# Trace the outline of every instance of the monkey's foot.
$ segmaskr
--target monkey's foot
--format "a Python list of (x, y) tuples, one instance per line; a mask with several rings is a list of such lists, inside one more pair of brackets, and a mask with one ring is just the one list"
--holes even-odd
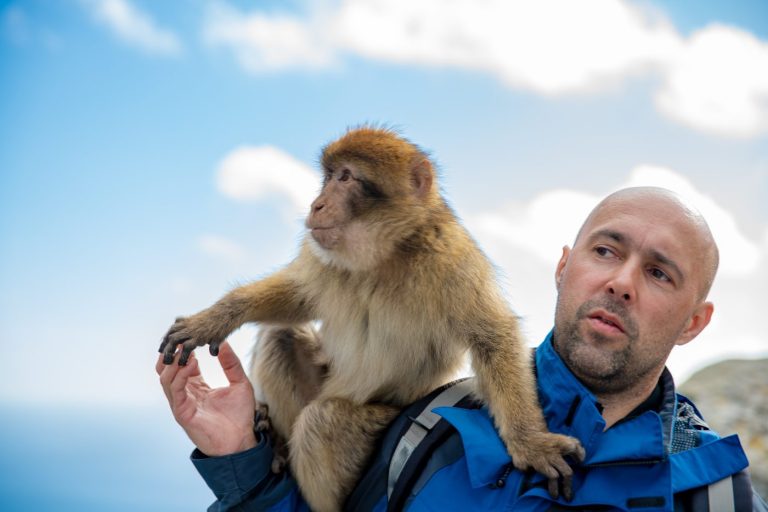
[(266, 434), (271, 435), (272, 431), (272, 425), (269, 416), (269, 406), (265, 403), (257, 402), (255, 410), (254, 421), (254, 431), (258, 434)]
[(517, 438), (515, 443), (507, 443), (508, 451), (512, 457), (514, 466), (521, 470), (533, 469), (548, 478), (548, 492), (555, 499), (561, 494), (560, 489), (562, 487), (562, 496), (569, 502), (572, 498), (572, 482), (573, 470), (565, 457), (570, 457), (579, 463), (584, 460), (585, 452), (580, 442), (575, 438), (563, 435), (546, 432), (533, 432), (523, 439)]
[(257, 403), (254, 420), (254, 430), (258, 437), (266, 436), (271, 439), (273, 448), (273, 459), (271, 465), (271, 471), (275, 474), (280, 474), (288, 467), (288, 447), (287, 443), (273, 428), (272, 423), (269, 417), (269, 406), (264, 403)]
[(271, 470), (273, 474), (280, 474), (287, 469), (288, 465), (288, 461), (287, 456), (275, 453), (271, 464)]

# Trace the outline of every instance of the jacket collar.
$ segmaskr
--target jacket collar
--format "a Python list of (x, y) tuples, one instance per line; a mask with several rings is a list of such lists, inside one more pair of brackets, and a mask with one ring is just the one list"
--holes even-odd
[[(648, 411), (614, 425), (607, 431), (596, 399), (567, 368), (553, 348), (551, 332), (536, 351), (536, 369), (539, 397), (550, 431), (577, 437), (585, 448), (586, 456), (580, 467), (589, 471), (577, 471), (574, 482), (585, 505), (595, 496), (609, 504), (614, 497), (618, 508), (624, 508), (625, 494), (608, 492), (617, 481), (632, 482), (634, 486), (664, 497), (668, 506), (672, 503), (672, 493), (708, 484), (745, 468), (749, 464), (735, 435), (721, 440), (716, 437), (699, 447), (669, 456), (668, 452), (677, 406), (676, 395), (671, 375), (665, 368), (661, 381), (663, 398), (659, 411)], [(471, 486), (477, 488), (496, 482), (511, 460), (496, 431), (487, 409), (466, 409), (455, 407), (442, 407), (433, 410), (452, 424), (461, 435)], [(526, 495), (547, 499), (544, 488), (534, 487)], [(544, 476), (536, 475), (533, 482), (543, 480)]]
[[(569, 370), (554, 349), (551, 332), (536, 351), (536, 366), (539, 397), (550, 430), (578, 438), (586, 450), (585, 465), (660, 460), (666, 457), (665, 445), (664, 422), (659, 412), (647, 411), (634, 418), (618, 423), (604, 432), (605, 424), (596, 398)], [(667, 384), (672, 388), (661, 391), (665, 397), (670, 393), (674, 397), (674, 387), (670, 378)], [(671, 411), (662, 411), (662, 414), (672, 416)], [(632, 443), (627, 443), (627, 435), (631, 435)]]
[[(671, 428), (671, 422), (663, 421), (660, 413), (648, 411), (636, 417), (618, 424), (606, 431), (596, 398), (568, 369), (553, 348), (551, 332), (536, 351), (535, 359), (539, 399), (550, 431), (575, 437), (579, 439), (586, 451), (584, 466), (604, 466), (616, 464), (645, 464), (666, 459), (664, 428)], [(472, 410), (445, 407), (434, 410), (451, 423), (461, 433), (473, 486), (487, 485), (497, 479), (501, 468), (511, 460), (503, 444), (495, 432), (493, 422), (486, 409)], [(674, 386), (671, 390), (663, 389), (665, 406), (669, 405), (666, 399), (669, 393), (674, 397)]]

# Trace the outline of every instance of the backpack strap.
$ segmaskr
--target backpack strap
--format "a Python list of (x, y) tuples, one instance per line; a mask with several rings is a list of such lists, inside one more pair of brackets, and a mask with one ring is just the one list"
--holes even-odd
[(752, 488), (748, 472), (743, 470), (739, 472), (712, 483), (685, 491), (675, 496), (676, 510), (679, 504), (682, 509), (706, 512), (754, 512), (759, 511), (768, 512), (768, 507)]
[(464, 380), (453, 384), (442, 391), (431, 401), (427, 405), (416, 418), (412, 418), (411, 425), (398, 443), (389, 465), (387, 495), (391, 499), (393, 491), (398, 480), (406, 465), (416, 449), (423, 440), (442, 418), (431, 410), (439, 407), (453, 406), (472, 393), (472, 385), (470, 380)]
[(731, 476), (728, 477), (707, 486), (707, 490), (709, 505), (711, 511), (729, 512), (735, 512), (734, 503), (733, 481)]
[(468, 408), (475, 408), (481, 406), (471, 396), (473, 378), (464, 378), (444, 385), (404, 409), (378, 440), (371, 459), (345, 504), (344, 510), (348, 512), (368, 511), (379, 507), (382, 501), (388, 504), (390, 510), (400, 510), (403, 506), (394, 504), (404, 502), (420, 473), (419, 469), (425, 465), (429, 457), (454, 429), (449, 423), (436, 414), (431, 412), (434, 408), (444, 406), (456, 406)]

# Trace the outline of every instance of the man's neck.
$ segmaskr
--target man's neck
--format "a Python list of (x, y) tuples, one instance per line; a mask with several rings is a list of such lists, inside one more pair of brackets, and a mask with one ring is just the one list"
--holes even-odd
[(602, 407), (602, 416), (606, 423), (606, 430), (623, 419), (650, 397), (658, 384), (659, 378), (658, 374), (655, 378), (647, 379), (640, 383), (624, 391), (600, 394), (596, 393), (595, 395)]

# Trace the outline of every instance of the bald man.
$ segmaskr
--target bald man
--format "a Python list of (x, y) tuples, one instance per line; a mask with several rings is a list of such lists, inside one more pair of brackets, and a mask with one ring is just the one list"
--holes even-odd
[[(610, 195), (593, 210), (578, 233), (573, 248), (565, 247), (554, 274), (558, 293), (554, 328), (535, 352), (535, 368), (541, 404), (550, 430), (579, 438), (587, 454), (583, 461), (574, 461), (572, 482), (566, 481), (559, 498), (550, 497), (545, 476), (517, 472), (497, 435), (487, 410), (463, 396), (460, 385), (436, 392), (408, 409), (390, 426), (369, 468), (346, 503), (347, 510), (519, 510), (542, 511), (587, 510), (692, 511), (767, 511), (764, 503), (752, 490), (747, 471), (748, 462), (736, 436), (721, 438), (709, 429), (691, 402), (677, 394), (665, 363), (673, 347), (691, 342), (709, 323), (714, 308), (706, 299), (718, 266), (718, 250), (703, 216), (670, 191), (656, 188), (631, 188)], [(248, 380), (231, 348), (225, 344), (218, 355), (231, 386), (211, 391), (202, 380), (196, 361), (185, 367), (163, 365), (160, 358), (156, 367), (174, 415), (197, 447), (192, 460), (218, 499), (208, 510), (307, 510), (294, 481), (287, 473), (271, 473), (272, 452), (268, 436), (255, 433), (251, 413), (256, 406)]]

